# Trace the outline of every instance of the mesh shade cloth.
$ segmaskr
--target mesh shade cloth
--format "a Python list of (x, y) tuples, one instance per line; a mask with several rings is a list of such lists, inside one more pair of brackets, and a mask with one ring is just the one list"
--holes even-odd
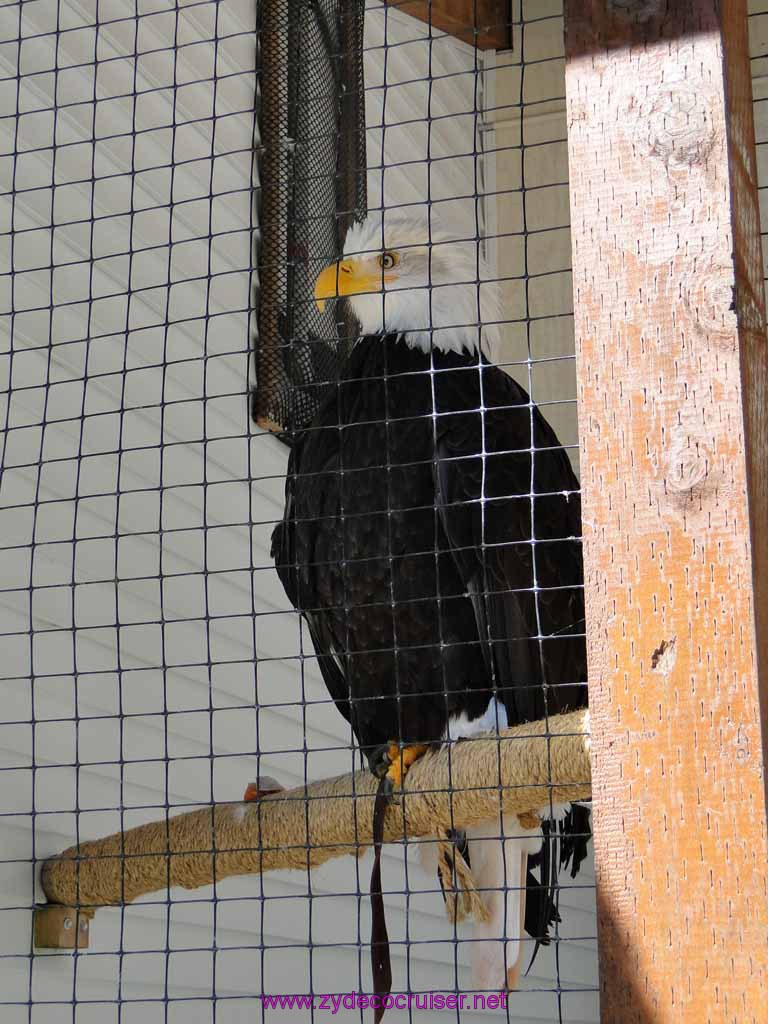
[(313, 284), (319, 270), (339, 256), (349, 224), (365, 215), (366, 201), (365, 122), (363, 74), (363, 37), (364, 3), (360, 0), (265, 0), (260, 10), (258, 83), (261, 139), (259, 177), (261, 240), (259, 262), (260, 285), (254, 414), (257, 423), (289, 440), (290, 434), (310, 422), (336, 372), (343, 340), (353, 334), (352, 325), (338, 324), (335, 308), (320, 314), (313, 300)]

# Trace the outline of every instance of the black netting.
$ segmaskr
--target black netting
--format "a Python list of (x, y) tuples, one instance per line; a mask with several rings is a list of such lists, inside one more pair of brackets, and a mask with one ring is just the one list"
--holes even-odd
[(339, 256), (348, 225), (366, 213), (365, 117), (363, 79), (363, 34), (364, 2), (360, 0), (270, 0), (261, 5), (258, 34), (259, 56), (258, 75), (260, 136), (260, 283), (254, 415), (260, 425), (282, 433), (302, 428), (312, 419), (325, 393), (325, 384), (335, 379), (340, 345), (351, 332), (338, 323), (334, 304), (321, 314), (312, 300), (313, 282), (321, 268)]
[[(339, 806), (360, 797), (360, 746), (322, 671), (360, 652), (351, 639), (318, 648), (276, 572), (273, 534), (302, 521), (285, 508), (285, 485), (302, 445), (280, 445), (305, 429), (331, 387), (350, 395), (370, 339), (349, 352), (356, 327), (339, 301), (320, 314), (312, 298), (316, 272), (339, 255), (349, 224), (369, 209), (439, 223), (453, 245), (473, 250), (469, 279), (493, 361), (526, 389), (531, 403), (494, 403), (481, 362), (453, 368), (434, 351), (399, 396), (418, 397), (414, 450), (398, 439), (406, 427), (388, 355), (367, 374), (383, 399), (364, 427), (377, 442), (342, 451), (333, 473), (367, 534), (333, 504), (325, 550), (276, 551), (284, 577), (301, 564), (324, 582), (343, 566), (325, 607), (351, 623), (384, 607), (369, 644), (392, 659), (397, 701), (404, 657), (400, 637), (426, 606), (440, 608), (433, 627), (412, 646), (440, 649), (435, 692), (443, 699), (449, 658), (483, 638), (489, 648), (527, 639), (543, 651), (582, 634), (581, 611), (559, 631), (550, 611), (557, 591), (581, 585), (544, 561), (548, 542), (573, 544), (579, 525), (555, 518), (545, 536), (546, 508), (577, 491), (563, 459), (567, 489), (553, 492), (541, 468), (562, 447), (578, 472), (562, 5), (555, 0), (486, 1), (497, 32), (481, 27), (480, 3), (462, 6), (470, 25), (452, 21), (447, 4), (346, 0), (26, 0), (0, 6), (0, 992), (1, 1024), (231, 1024), (370, 1019), (371, 954), (369, 806), (341, 837), (321, 828), (304, 838), (323, 780), (350, 779)], [(477, 986), (470, 970), (476, 935), (451, 888), (464, 846), (459, 831), (404, 830), (384, 848), (382, 875), (394, 969), (392, 1023), (477, 1021), (595, 1024), (600, 1018), (593, 870), (589, 858), (575, 877), (559, 872), (549, 941), (513, 994)], [(450, 518), (480, 507), (479, 544), (453, 543), (458, 563), (471, 547), (498, 548), (495, 531), (517, 515), (527, 561), (518, 580), (494, 581), (483, 553), (482, 598), (516, 593), (531, 613), (524, 637), (477, 624), (477, 637), (445, 634), (451, 603), (467, 599), (464, 580), (444, 587), (448, 547), (436, 527), (448, 504), (412, 486), (433, 473), (433, 428), (455, 416), (443, 399), (453, 376), (479, 382), (458, 410), (473, 448), (443, 458), (443, 470), (482, 458), (483, 472), (502, 456), (523, 456), (522, 486), (459, 490)], [(32, 908), (44, 897), (40, 868), (68, 848), (105, 837), (117, 892), (87, 886), (86, 858), (73, 857), (75, 884), (68, 933), (96, 908), (89, 949), (71, 950), (59, 935), (31, 937)], [(765, 0), (752, 0), (750, 24), (761, 199), (768, 199), (768, 17)], [(430, 796), (449, 803), (501, 792), (496, 762), (479, 788), (457, 785), (453, 769), (478, 738), (445, 743), (446, 769)], [(274, 778), (301, 820), (290, 840), (261, 829), (263, 807), (241, 799)], [(409, 553), (437, 571), (386, 575), (401, 555), (405, 521), (418, 525), (425, 546)], [(504, 418), (521, 426), (517, 444), (492, 447), (484, 430)], [(532, 858), (531, 905), (553, 872), (544, 844)], [(213, 832), (223, 813), (252, 827), (248, 844)], [(362, 468), (377, 501), (365, 509), (350, 471)], [(232, 847), (264, 874), (233, 878)], [(502, 296), (497, 316), (482, 307), (483, 286), (493, 282)], [(303, 526), (330, 518), (305, 495)], [(160, 842), (135, 849), (136, 830), (153, 825)], [(503, 829), (495, 810), (484, 839), (498, 849)], [(539, 774), (545, 813), (553, 774), (550, 760)], [(366, 589), (376, 562), (388, 566), (376, 593)], [(326, 402), (331, 437), (348, 429)], [(560, 441), (533, 429), (536, 408)], [(416, 576), (428, 581), (408, 594), (396, 589)], [(136, 884), (156, 863), (155, 887)], [(439, 867), (419, 859), (438, 845)], [(184, 839), (188, 811), (200, 826)]]

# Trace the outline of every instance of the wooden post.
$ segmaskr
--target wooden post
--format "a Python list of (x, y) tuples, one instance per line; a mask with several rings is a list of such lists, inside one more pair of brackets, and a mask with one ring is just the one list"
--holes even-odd
[(758, 1023), (768, 1019), (766, 874), (765, 701), (768, 655), (768, 372), (745, 0), (568, 0), (566, 68), (588, 633), (602, 1022)]

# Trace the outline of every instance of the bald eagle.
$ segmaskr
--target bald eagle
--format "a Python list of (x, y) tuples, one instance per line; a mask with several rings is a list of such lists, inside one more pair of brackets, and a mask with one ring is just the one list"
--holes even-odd
[[(476, 241), (452, 241), (424, 217), (395, 213), (370, 217), (349, 231), (342, 259), (321, 271), (314, 286), (317, 305), (343, 297), (361, 324), (361, 334), (341, 369), (337, 387), (292, 447), (286, 480), (284, 518), (273, 531), (273, 554), (285, 591), (308, 625), (325, 682), (375, 775), (399, 782), (402, 771), (427, 747), (584, 706), (587, 700), (579, 486), (566, 453), (524, 389), (483, 355), (497, 343), (498, 295), (478, 259)], [(515, 988), (522, 966), (522, 924), (538, 942), (545, 942), (555, 920), (553, 838), (559, 834), (561, 865), (571, 861), (574, 875), (586, 850), (589, 813), (582, 807), (551, 807), (543, 792), (540, 831), (523, 830), (513, 814), (466, 832), (466, 852), (489, 916), (477, 925), (472, 946), (473, 980), (477, 988)]]

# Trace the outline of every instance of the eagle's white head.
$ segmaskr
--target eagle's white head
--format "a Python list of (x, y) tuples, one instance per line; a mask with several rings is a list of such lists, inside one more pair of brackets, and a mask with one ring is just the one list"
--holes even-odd
[(426, 212), (388, 211), (383, 214), (370, 214), (363, 223), (354, 225), (347, 234), (343, 258), (324, 269), (316, 280), (314, 295), (321, 312), (328, 300), (343, 296), (347, 299), (365, 334), (402, 333), (407, 344), (429, 351), (431, 346), (444, 351), (476, 351), (479, 347), (487, 356), (495, 352), (500, 318), (497, 284), (488, 280), (488, 270), (479, 257), (479, 242), (474, 239), (452, 240)]

